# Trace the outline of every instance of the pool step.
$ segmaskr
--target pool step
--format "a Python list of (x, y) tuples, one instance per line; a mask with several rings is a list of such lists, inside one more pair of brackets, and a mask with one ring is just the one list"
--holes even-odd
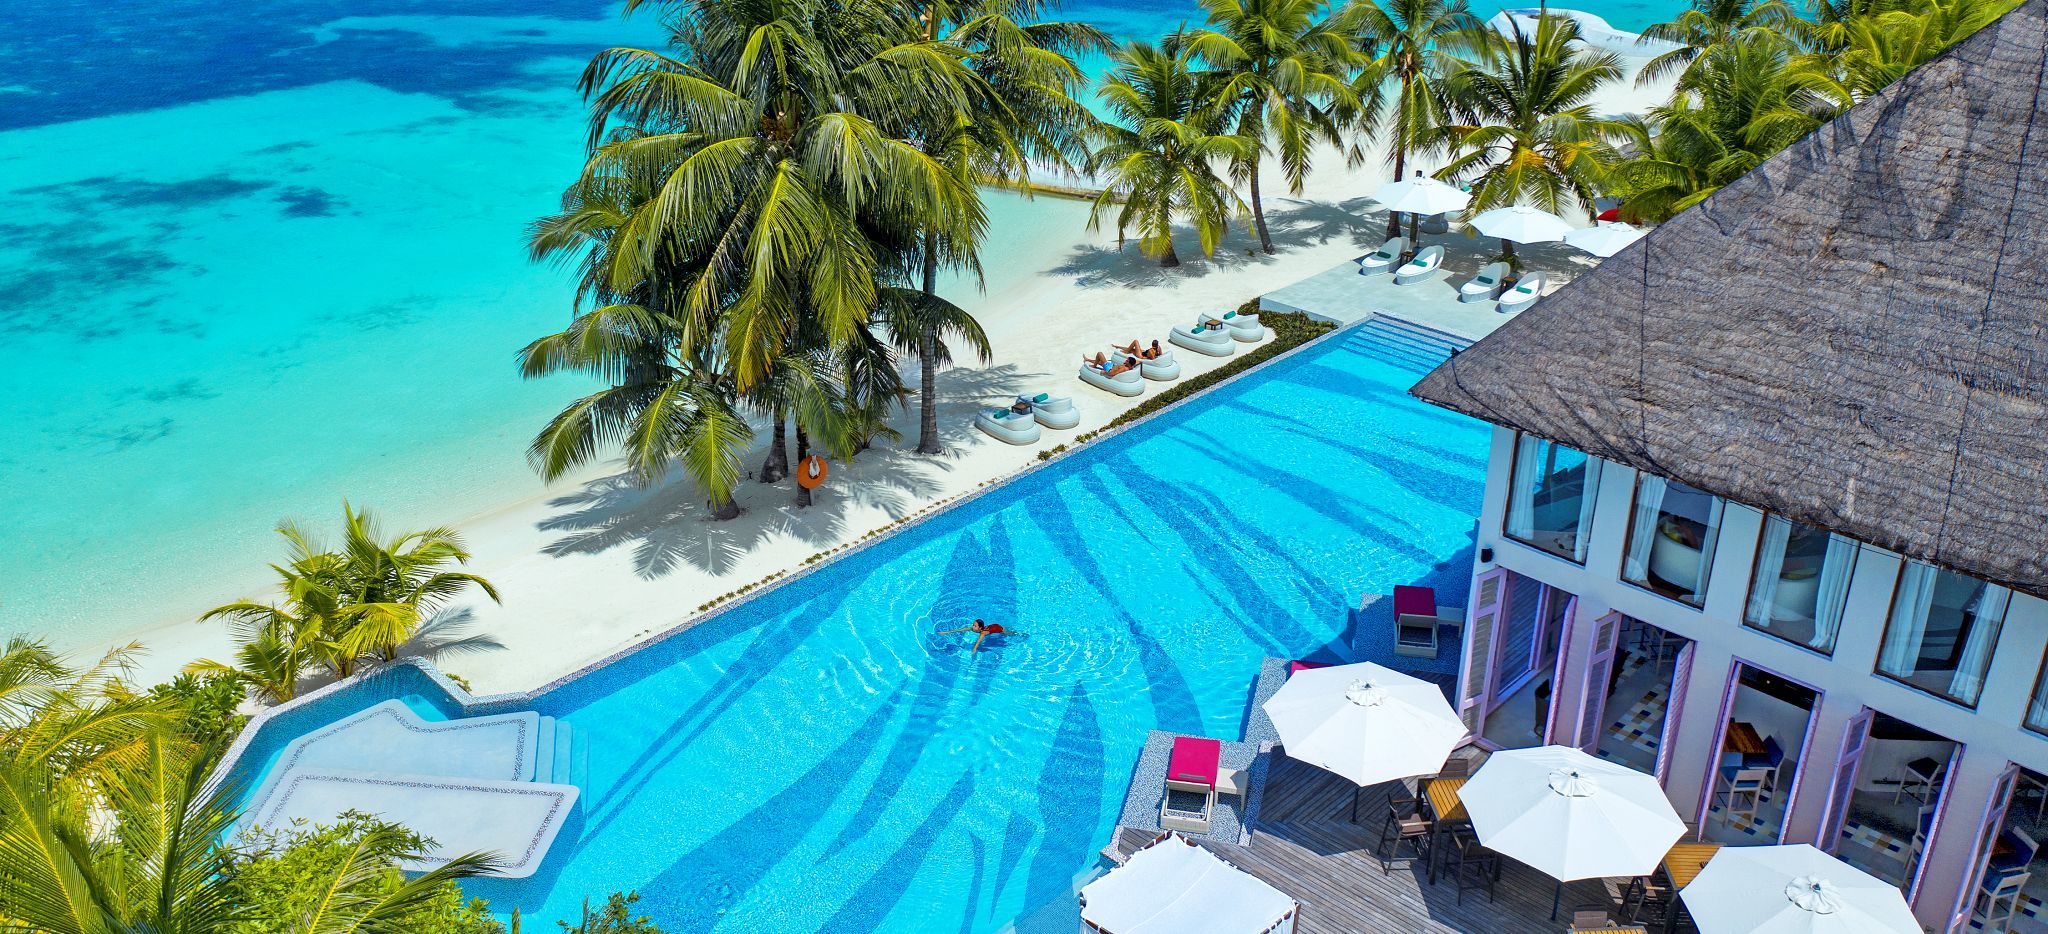
[(1380, 313), (1359, 326), (1355, 337), (1367, 345), (1374, 355), (1394, 363), (1421, 370), (1432, 369), (1456, 352), (1469, 345), (1468, 341), (1451, 334)]
[(557, 738), (556, 721), (552, 717), (542, 716), (539, 720), (538, 736), (536, 745), (535, 768), (531, 780), (544, 783), (550, 781), (554, 748)]

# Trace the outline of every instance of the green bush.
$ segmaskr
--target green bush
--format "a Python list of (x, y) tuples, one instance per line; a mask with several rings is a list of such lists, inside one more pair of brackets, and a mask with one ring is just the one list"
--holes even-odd
[(171, 681), (153, 686), (148, 693), (151, 698), (171, 701), (176, 705), (179, 718), (178, 728), (185, 736), (206, 740), (239, 732), (244, 719), (235, 713), (245, 698), (245, 689), (241, 681), (231, 676), (183, 674)]
[[(334, 880), (336, 866), (346, 864), (360, 849), (418, 853), (428, 844), (418, 835), (370, 816), (351, 812), (334, 824), (258, 833), (244, 843), (224, 876), (236, 902), (249, 908), (249, 917), (228, 927), (222, 934), (286, 934), (300, 930), (302, 920), (325, 899), (336, 897), (326, 886)], [(388, 928), (412, 934), (503, 934), (503, 927), (490, 917), (482, 900), (465, 901), (457, 885), (450, 880)], [(392, 859), (376, 878), (366, 879), (342, 895), (356, 898), (394, 891), (406, 881)]]
[(637, 893), (613, 893), (609, 897), (603, 910), (593, 916), (586, 901), (581, 923), (572, 926), (566, 922), (558, 922), (566, 934), (663, 934), (646, 916), (634, 916), (631, 911), (631, 905), (639, 899)]

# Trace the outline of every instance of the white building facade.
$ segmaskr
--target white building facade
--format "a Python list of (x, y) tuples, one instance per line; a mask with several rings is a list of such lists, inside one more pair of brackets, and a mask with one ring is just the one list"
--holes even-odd
[[(2029, 879), (2024, 875), (2048, 793), (2048, 706), (2040, 682), (2048, 644), (2048, 602), (1903, 559), (1892, 552), (1786, 521), (1653, 475), (1497, 426), (1491, 448), (1458, 701), (1469, 728), (1490, 748), (1570, 744), (1658, 775), (1676, 809), (1707, 839), (1729, 844), (1811, 843), (1900, 886), (1930, 931), (1982, 928), (2026, 930)], [(1999, 883), (2014, 890), (1999, 904), (1980, 899)]]

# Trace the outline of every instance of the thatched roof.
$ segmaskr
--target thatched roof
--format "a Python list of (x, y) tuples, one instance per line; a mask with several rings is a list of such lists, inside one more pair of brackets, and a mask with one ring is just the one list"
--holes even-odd
[(1545, 299), (1427, 376), (1412, 392), (1423, 399), (1946, 567), (2048, 598), (2048, 111), (2048, 0), (2029, 2)]

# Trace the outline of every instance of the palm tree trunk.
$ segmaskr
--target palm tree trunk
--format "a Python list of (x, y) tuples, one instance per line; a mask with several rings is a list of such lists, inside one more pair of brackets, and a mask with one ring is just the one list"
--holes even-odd
[[(800, 466), (810, 457), (810, 447), (807, 434), (802, 425), (798, 424), (796, 430), (797, 462)], [(799, 483), (797, 485), (796, 505), (800, 508), (805, 508), (812, 504), (811, 490)]]
[[(939, 340), (935, 323), (928, 323), (918, 336), (918, 353), (920, 360), (920, 419), (919, 440), (916, 453), (924, 455), (937, 455), (945, 453), (939, 438), (938, 414), (936, 408), (936, 361)], [(937, 264), (935, 233), (927, 231), (924, 246), (922, 292), (927, 297), (935, 296)]]
[(1254, 161), (1250, 174), (1250, 183), (1249, 190), (1255, 228), (1257, 232), (1263, 252), (1270, 255), (1276, 252), (1272, 242), (1264, 212), (1262, 203), (1257, 160)]
[[(1400, 181), (1406, 176), (1405, 149), (1398, 138), (1394, 142), (1395, 147), (1394, 154), (1393, 181)], [(1397, 212), (1389, 211), (1386, 238), (1391, 239), (1400, 235), (1400, 219)]]
[(1514, 242), (1504, 238), (1500, 240), (1503, 248), (1502, 258), (1509, 264), (1510, 276), (1518, 277), (1520, 269), (1514, 248)]
[(1169, 240), (1165, 251), (1160, 260), (1161, 267), (1166, 268), (1171, 268), (1180, 266), (1181, 262), (1170, 240)]
[(714, 521), (726, 521), (737, 518), (741, 512), (734, 497), (728, 496), (722, 500), (714, 500), (707, 504)]
[(773, 413), (774, 421), (770, 447), (759, 473), (759, 481), (763, 483), (773, 483), (790, 475), (786, 444), (786, 415), (778, 406)]

